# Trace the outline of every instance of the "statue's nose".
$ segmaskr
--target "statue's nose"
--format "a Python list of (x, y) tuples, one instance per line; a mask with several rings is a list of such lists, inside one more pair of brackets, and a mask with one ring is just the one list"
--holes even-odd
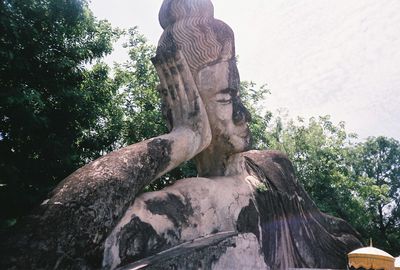
[(239, 98), (237, 98), (237, 99), (233, 101), (233, 121), (235, 125), (239, 125), (244, 123), (246, 122), (250, 122), (251, 120), (251, 114), (243, 104)]

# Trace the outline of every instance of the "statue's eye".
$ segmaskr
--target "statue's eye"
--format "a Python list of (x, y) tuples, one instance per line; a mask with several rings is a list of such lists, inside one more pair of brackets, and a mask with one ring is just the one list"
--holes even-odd
[(226, 104), (231, 104), (232, 103), (232, 99), (230, 98), (226, 98), (228, 99), (218, 99), (217, 102), (221, 104), (228, 105)]
[(217, 102), (221, 104), (231, 104), (232, 102), (232, 98), (229, 92), (227, 91), (222, 91), (216, 95), (216, 100), (215, 98), (216, 102)]

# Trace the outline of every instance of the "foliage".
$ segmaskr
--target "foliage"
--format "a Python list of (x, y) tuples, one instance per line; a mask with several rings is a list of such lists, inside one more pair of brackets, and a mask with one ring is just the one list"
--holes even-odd
[(369, 222), (365, 224), (365, 230), (372, 236), (376, 236), (375, 243), (386, 248), (390, 252), (400, 252), (400, 142), (390, 138), (382, 137), (370, 137), (364, 142), (358, 144), (353, 153), (354, 167), (355, 172), (359, 186), (357, 191), (365, 200), (366, 215), (369, 217)]
[(147, 43), (146, 38), (138, 32), (137, 28), (133, 28), (127, 31), (128, 41), (124, 46), (129, 49), (129, 60), (122, 64), (116, 64), (114, 68), (115, 77), (114, 80), (118, 85), (124, 110), (124, 128), (122, 136), (122, 142), (127, 145), (160, 135), (167, 132), (164, 121), (161, 115), (160, 101), (156, 88), (159, 82), (158, 77), (150, 59), (155, 55), (155, 48)]
[(110, 84), (108, 77), (108, 67), (102, 64), (96, 64), (92, 70), (85, 70), (85, 65), (100, 58), (112, 50), (112, 41), (118, 34), (106, 21), (96, 21), (85, 2), (77, 0), (66, 1), (56, 0), (51, 1), (37, 0), (18, 1), (14, 0), (1, 0), (0, 5), (0, 88), (0, 191), (1, 219), (14, 217), (24, 213), (44, 197), (46, 193), (64, 177), (83, 164), (85, 160), (93, 158), (110, 149), (115, 137), (116, 126), (110, 125), (120, 113), (110, 108), (115, 90)]
[(76, 146), (80, 149), (80, 159), (85, 163), (120, 147), (120, 138), (124, 125), (123, 121), (124, 109), (121, 105), (121, 97), (118, 93), (119, 89), (114, 80), (109, 77), (110, 69), (105, 63), (97, 63), (89, 70), (83, 70), (83, 80), (79, 88), (83, 95), (84, 100), (81, 109), (83, 114), (90, 117), (80, 119), (83, 121), (89, 121), (85, 125), (81, 123), (80, 128), (82, 136), (77, 138)]
[(268, 187), (263, 183), (261, 183), (256, 186), (256, 190), (261, 193), (264, 192), (268, 191)]
[(259, 87), (254, 82), (248, 81), (241, 82), (240, 96), (242, 101), (245, 106), (249, 111), (251, 113), (252, 119), (249, 126), (251, 131), (253, 144), (253, 149), (263, 149), (267, 148), (268, 142), (268, 137), (266, 131), (269, 123), (272, 117), (272, 112), (264, 110), (262, 102), (270, 92), (270, 91), (265, 84)]
[(399, 242), (400, 236), (400, 212), (399, 208), (400, 196), (400, 149), (398, 141), (384, 137), (370, 138), (365, 142), (354, 143), (355, 134), (347, 134), (343, 121), (336, 126), (331, 122), (329, 116), (308, 119), (309, 121), (299, 118), (295, 121), (291, 120), (288, 121), (278, 115), (267, 131), (269, 147), (285, 152), (294, 165), (297, 177), (317, 205), (322, 211), (349, 221), (361, 234), (366, 242), (372, 236), (375, 240), (375, 244), (387, 251), (396, 254), (400, 252)]
[[(270, 132), (270, 138), (269, 142), (271, 148), (281, 150), (288, 154), (289, 158), (293, 162), (299, 180), (322, 211), (344, 218), (348, 220), (353, 213), (345, 211), (345, 209), (351, 209), (358, 206), (358, 203), (349, 196), (347, 189), (353, 187), (349, 177), (348, 164), (350, 161), (348, 149), (351, 145), (350, 140), (354, 136), (346, 134), (344, 123), (340, 123), (337, 127), (331, 122), (329, 116), (312, 118), (307, 122), (299, 117), (297, 123), (291, 119), (285, 124), (281, 118), (277, 116), (273, 128)], [(347, 207), (352, 204), (354, 207)]]

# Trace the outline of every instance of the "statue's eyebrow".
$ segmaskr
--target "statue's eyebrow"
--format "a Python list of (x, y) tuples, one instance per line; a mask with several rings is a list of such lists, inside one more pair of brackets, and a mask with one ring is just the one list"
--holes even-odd
[(222, 90), (218, 92), (221, 94), (230, 94), (232, 91), (232, 89), (228, 88), (224, 88), (226, 89), (222, 89)]
[(231, 88), (225, 88), (227, 89), (223, 89), (219, 91), (219, 93), (224, 94), (231, 94), (234, 90)]
[(222, 94), (228, 94), (232, 96), (232, 97), (237, 96), (239, 91), (238, 90), (237, 88), (228, 87), (228, 88), (222, 90), (217, 93)]

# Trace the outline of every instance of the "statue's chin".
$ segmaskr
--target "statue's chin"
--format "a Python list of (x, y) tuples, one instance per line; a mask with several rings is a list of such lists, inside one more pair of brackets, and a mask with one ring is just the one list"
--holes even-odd
[(244, 152), (252, 149), (252, 137), (250, 133), (248, 133), (242, 136), (235, 136), (236, 138), (232, 139), (234, 148), (233, 152), (234, 154)]

